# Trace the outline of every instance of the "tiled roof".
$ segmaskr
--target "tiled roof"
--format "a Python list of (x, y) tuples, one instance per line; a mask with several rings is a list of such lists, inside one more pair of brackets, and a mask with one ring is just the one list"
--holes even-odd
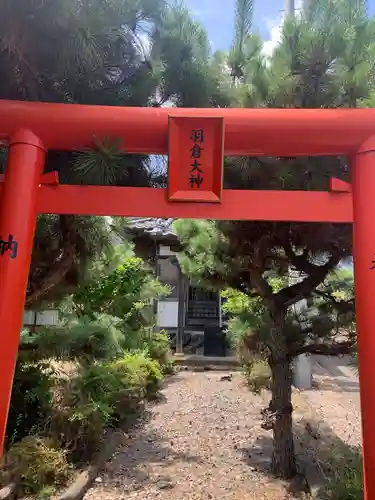
[(172, 229), (172, 224), (175, 219), (169, 218), (165, 219), (161, 218), (128, 218), (128, 227), (130, 232), (139, 234), (141, 233), (146, 234), (152, 237), (174, 237), (176, 236)]

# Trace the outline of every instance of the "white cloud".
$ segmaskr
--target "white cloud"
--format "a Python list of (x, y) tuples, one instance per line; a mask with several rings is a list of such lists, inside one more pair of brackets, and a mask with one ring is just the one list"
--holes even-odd
[(193, 8), (192, 10), (191, 8), (191, 13), (193, 17), (197, 18), (201, 18), (203, 15), (205, 13), (201, 11), (203, 10)]
[[(267, 18), (264, 20), (270, 35), (270, 39), (264, 42), (263, 49), (263, 54), (267, 57), (271, 57), (276, 47), (280, 44), (281, 40), (282, 30), (283, 24), (285, 20), (285, 14), (283, 14), (278, 17), (274, 19), (269, 19)], [(303, 0), (295, 0), (295, 7), (296, 15), (298, 15), (302, 7)]]
[(146, 57), (150, 56), (152, 45), (151, 38), (147, 32), (141, 32), (137, 34), (137, 37), (138, 47), (141, 53)]
[(266, 19), (267, 28), (270, 34), (270, 39), (264, 42), (262, 53), (267, 57), (271, 57), (274, 51), (277, 46), (281, 41), (281, 37), (282, 29), (283, 19), (273, 20)]

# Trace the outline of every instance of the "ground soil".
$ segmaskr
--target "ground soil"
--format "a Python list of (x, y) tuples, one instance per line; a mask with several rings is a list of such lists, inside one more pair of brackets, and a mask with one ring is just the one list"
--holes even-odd
[(263, 398), (252, 394), (244, 384), (241, 374), (235, 372), (228, 378), (217, 372), (181, 372), (172, 377), (162, 393), (162, 400), (150, 406), (144, 421), (131, 432), (127, 443), (121, 446), (85, 496), (85, 500), (119, 500), (123, 499), (168, 500), (286, 500), (294, 498), (299, 485), (287, 483), (273, 478), (268, 469), (271, 455), (271, 434), (260, 427), (260, 410), (265, 406)]
[(361, 416), (358, 377), (348, 364), (348, 358), (332, 358), (320, 356), (316, 356), (313, 361), (314, 383), (312, 389), (303, 391), (294, 390), (293, 395), (294, 417), (294, 432), (302, 446), (305, 456), (309, 456), (309, 461), (317, 466), (322, 475), (325, 486), (323, 488), (329, 488), (329, 479), (345, 474), (343, 470), (351, 461), (358, 464), (358, 458), (361, 452)]

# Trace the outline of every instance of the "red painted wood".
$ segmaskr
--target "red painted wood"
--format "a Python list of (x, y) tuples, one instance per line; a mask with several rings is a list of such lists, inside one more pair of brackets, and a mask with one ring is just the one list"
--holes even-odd
[(330, 181), (330, 191), (335, 192), (351, 192), (351, 184), (347, 182), (341, 180), (337, 178), (331, 178)]
[(375, 351), (374, 318), (375, 274), (375, 168), (375, 135), (363, 146), (371, 146), (362, 148), (353, 160), (352, 165), (352, 182), (354, 221), (353, 228), (355, 289), (356, 297), (356, 318), (359, 365), (359, 374), (361, 397), (361, 407), (363, 442), (363, 450), (366, 492), (365, 497), (369, 500), (375, 499), (375, 483), (374, 479), (375, 465), (375, 430), (374, 426), (375, 414), (375, 390), (374, 373)]
[(223, 183), (224, 151), (224, 119), (219, 117), (203, 118), (176, 117), (169, 118), (168, 191), (168, 200), (173, 201), (212, 202), (220, 203), (222, 197)]
[[(47, 185), (58, 185), (59, 183), (59, 177), (58, 172), (54, 171), (40, 175), (40, 184)], [(0, 174), (0, 183), (3, 183), (5, 179), (5, 175), (4, 174)]]
[(59, 183), (59, 175), (57, 171), (54, 171), (50, 172), (42, 174), (40, 181), (41, 184), (46, 185), (58, 185)]
[(375, 131), (375, 109), (244, 109), (222, 108), (208, 109), (150, 108), (74, 105), (0, 100), (0, 141), (6, 143), (12, 133), (22, 127), (27, 127), (40, 137), (49, 149), (80, 150), (95, 144), (95, 138), (104, 140), (108, 138), (123, 139), (125, 150), (130, 153), (168, 154), (168, 116), (205, 117), (223, 117), (225, 124), (225, 155), (263, 155), (274, 156), (343, 155), (355, 153), (363, 142)]
[(264, 191), (242, 190), (223, 190), (222, 204), (185, 202), (175, 203), (168, 202), (166, 189), (125, 187), (83, 186), (60, 185), (56, 186), (43, 186), (39, 187), (38, 206), (38, 213), (54, 213), (92, 215), (109, 215), (146, 217), (205, 218), (227, 220), (260, 220), (283, 221), (332, 222), (345, 223), (352, 222), (352, 197), (350, 193), (337, 193), (306, 191)]
[(43, 171), (45, 159), (45, 152), (41, 147), (40, 141), (28, 131), (19, 131), (13, 138), (9, 149), (8, 162), (4, 181), (1, 187), (0, 220), (0, 239), (7, 242), (11, 234), (17, 245), (17, 254), (13, 254), (10, 248), (0, 255), (0, 326), (1, 330), (0, 371), (0, 456), (3, 450), (7, 420), (20, 334), (31, 258), (37, 213), (36, 208), (40, 178)]
[(265, 191), (223, 191), (221, 203), (182, 202), (168, 203), (166, 190), (142, 188), (93, 187), (40, 185), (42, 150), (32, 142), (36, 135), (47, 149), (66, 150), (81, 150), (95, 145), (96, 141), (106, 139), (123, 140), (124, 152), (145, 154), (168, 154), (168, 123), (170, 116), (182, 116), (199, 120), (209, 117), (223, 118), (225, 126), (224, 152), (228, 155), (259, 156), (293, 156), (348, 155), (355, 158), (355, 179), (353, 184), (357, 311), (361, 348), (359, 352), (362, 406), (367, 498), (375, 500), (375, 434), (373, 423), (375, 416), (375, 392), (372, 373), (375, 357), (373, 306), (371, 299), (375, 293), (375, 283), (368, 261), (374, 249), (375, 228), (373, 216), (375, 208), (374, 140), (368, 140), (375, 132), (375, 109), (199, 109), (107, 107), (12, 101), (0, 101), (0, 144), (9, 145), (11, 136), (21, 129), (28, 129), (11, 154), (5, 182), (1, 187), (0, 231), (7, 233), (14, 230), (22, 244), (21, 260), (12, 263), (0, 258), (0, 326), (4, 333), (0, 361), (0, 438), (3, 439), (17, 347), (17, 337), (21, 323), (23, 299), (35, 221), (35, 202), (40, 213), (53, 213), (253, 220), (327, 222), (353, 222), (352, 194), (341, 189), (337, 192)]

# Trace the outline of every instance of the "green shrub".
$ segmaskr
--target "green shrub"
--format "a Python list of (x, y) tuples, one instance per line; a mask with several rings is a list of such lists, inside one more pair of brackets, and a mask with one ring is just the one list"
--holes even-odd
[(6, 456), (5, 473), (20, 486), (21, 491), (27, 493), (37, 493), (46, 486), (50, 485), (56, 487), (65, 485), (70, 475), (70, 468), (67, 461), (65, 453), (61, 450), (56, 448), (53, 442), (49, 439), (36, 436), (29, 436), (12, 446)]
[(122, 388), (121, 381), (106, 365), (97, 363), (90, 365), (81, 365), (75, 375), (69, 379), (61, 381), (58, 393), (58, 397), (50, 420), (49, 433), (61, 442), (62, 446), (68, 450), (70, 460), (75, 462), (89, 459), (99, 448), (102, 442), (104, 429), (115, 424), (117, 419), (116, 412), (120, 392)]
[[(112, 407), (122, 387), (120, 380), (107, 364), (94, 363), (88, 366), (84, 365), (80, 367), (77, 375), (72, 385), (70, 395), (73, 405), (79, 405), (85, 403), (98, 402), (103, 408), (108, 407), (108, 411), (104, 412), (110, 415), (113, 411)], [(106, 423), (110, 423), (109, 419)]]
[(114, 317), (105, 315), (101, 315), (95, 318), (89, 316), (71, 317), (63, 326), (43, 328), (39, 332), (31, 337), (22, 338), (21, 349), (23, 352), (40, 359), (54, 358), (66, 360), (79, 359), (80, 361), (98, 359), (104, 360), (113, 358), (121, 354), (122, 350), (121, 346), (122, 334), (120, 320)]
[(90, 314), (96, 314), (103, 313), (118, 317), (123, 319), (127, 331), (137, 331), (144, 326), (150, 324), (151, 317), (149, 313), (154, 299), (170, 294), (170, 288), (163, 285), (155, 279), (150, 268), (140, 257), (125, 257), (122, 263), (113, 270), (107, 269), (107, 273), (103, 274), (100, 279), (94, 279), (89, 281), (75, 291), (73, 299), (81, 311)]
[(18, 360), (16, 367), (10, 404), (6, 434), (6, 445), (7, 447), (20, 440), (38, 428), (46, 419), (50, 413), (52, 404), (52, 388), (55, 381), (53, 371), (49, 364), (40, 362), (38, 363), (26, 363)]
[(143, 348), (147, 350), (147, 352), (151, 359), (158, 361), (161, 367), (163, 373), (170, 373), (173, 367), (172, 356), (170, 346), (170, 339), (168, 335), (164, 333), (158, 333), (148, 330), (143, 333)]
[(155, 360), (150, 359), (146, 352), (138, 351), (140, 352), (126, 353), (123, 358), (114, 362), (110, 366), (113, 371), (120, 376), (123, 384), (123, 392), (128, 392), (138, 394), (142, 397), (147, 397), (154, 396), (161, 386), (163, 379), (159, 363)]
[(259, 359), (254, 359), (243, 366), (244, 373), (248, 387), (253, 393), (258, 394), (264, 389), (271, 389), (271, 372), (270, 368), (268, 364), (265, 360)]
[(335, 476), (329, 485), (329, 494), (328, 498), (331, 500), (363, 500), (363, 480), (362, 457), (360, 451), (354, 450), (349, 456), (345, 457), (341, 460), (345, 465), (333, 468)]
[(160, 387), (162, 380), (162, 376), (159, 363), (150, 359), (145, 352), (125, 353), (122, 358), (110, 363), (94, 363), (90, 365), (82, 365), (75, 376), (61, 383), (61, 396), (50, 422), (50, 432), (52, 436), (56, 437), (69, 452), (70, 460), (79, 461), (88, 458), (98, 450), (102, 440), (104, 430), (109, 427), (125, 421), (129, 417), (139, 413), (143, 406), (145, 398), (154, 396)]

